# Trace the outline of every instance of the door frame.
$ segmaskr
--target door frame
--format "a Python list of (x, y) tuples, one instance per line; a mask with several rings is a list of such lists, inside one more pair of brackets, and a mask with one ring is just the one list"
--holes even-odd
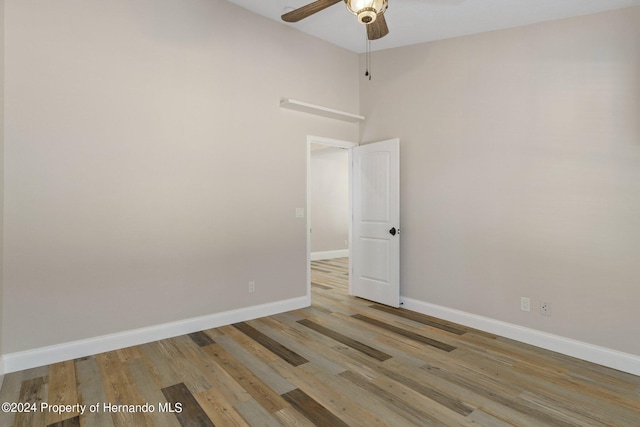
[[(310, 202), (311, 195), (309, 174), (310, 172), (311, 144), (319, 144), (337, 148), (341, 148), (349, 150), (349, 162), (351, 162), (351, 149), (359, 145), (359, 143), (309, 135), (307, 136), (306, 161), (306, 198), (305, 202), (306, 220), (306, 245), (307, 259), (306, 263), (307, 275), (307, 294), (308, 304), (311, 305), (311, 235), (310, 231), (311, 225)], [(349, 249), (352, 245), (352, 225), (353, 219), (351, 214), (352, 210), (351, 184), (352, 176), (351, 178), (352, 168), (350, 163), (349, 168), (349, 181), (348, 185), (349, 197)], [(351, 258), (349, 261), (349, 277), (351, 277)], [(349, 294), (351, 294), (351, 278), (349, 281)]]

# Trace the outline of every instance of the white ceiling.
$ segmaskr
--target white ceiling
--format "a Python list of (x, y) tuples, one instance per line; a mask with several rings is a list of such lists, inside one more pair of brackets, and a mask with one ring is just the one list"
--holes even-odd
[[(389, 7), (385, 15), (390, 31), (389, 35), (371, 43), (371, 50), (378, 50), (507, 28), (633, 6), (640, 5), (640, 0), (389, 0)], [(343, 3), (336, 4), (312, 16), (294, 24), (285, 23), (279, 18), (282, 14), (312, 2), (314, 0), (227, 0), (235, 4), (271, 19), (355, 52), (361, 53), (365, 51), (366, 43), (364, 26), (358, 23), (356, 18), (347, 11)]]

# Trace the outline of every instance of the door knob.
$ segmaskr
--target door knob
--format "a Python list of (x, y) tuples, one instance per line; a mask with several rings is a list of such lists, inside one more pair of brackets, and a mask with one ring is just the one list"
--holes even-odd
[(396, 228), (394, 227), (392, 227), (389, 231), (389, 233), (393, 236), (395, 236), (397, 232)]

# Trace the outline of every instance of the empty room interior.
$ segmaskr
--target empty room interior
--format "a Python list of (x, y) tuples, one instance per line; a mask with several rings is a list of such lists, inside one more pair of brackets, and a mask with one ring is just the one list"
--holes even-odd
[[(640, 231), (640, 0), (520, 1), (530, 16), (519, 19), (511, 0), (392, 0), (376, 20), (390, 31), (377, 41), (339, 0), (318, 2), (329, 7), (292, 24), (279, 17), (312, 2), (300, 0), (0, 0), (0, 96), (0, 260), (0, 426), (314, 426), (425, 426), (640, 426)], [(399, 184), (391, 184), (399, 218), (383, 239), (393, 245), (368, 247), (356, 214), (367, 207), (381, 211), (379, 190), (363, 177), (370, 157), (374, 175), (389, 164), (368, 153), (393, 140)], [(389, 275), (396, 285), (393, 303), (360, 293), (358, 283), (380, 282), (378, 275)], [(358, 203), (359, 184), (369, 199)], [(390, 257), (392, 268), (372, 256)], [(509, 24), (492, 26), (496, 16)]]

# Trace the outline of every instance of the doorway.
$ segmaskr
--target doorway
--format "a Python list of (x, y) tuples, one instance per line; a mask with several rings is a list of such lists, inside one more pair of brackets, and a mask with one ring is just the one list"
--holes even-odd
[[(358, 145), (357, 143), (312, 136), (307, 136), (307, 198), (306, 202), (307, 220), (307, 279), (309, 300), (311, 304), (311, 266), (313, 261), (316, 265), (336, 259), (341, 259), (348, 257), (351, 244), (350, 197), (350, 181), (349, 150)], [(334, 168), (334, 174), (329, 170), (322, 171), (323, 168)], [(349, 260), (349, 273), (351, 268)]]

